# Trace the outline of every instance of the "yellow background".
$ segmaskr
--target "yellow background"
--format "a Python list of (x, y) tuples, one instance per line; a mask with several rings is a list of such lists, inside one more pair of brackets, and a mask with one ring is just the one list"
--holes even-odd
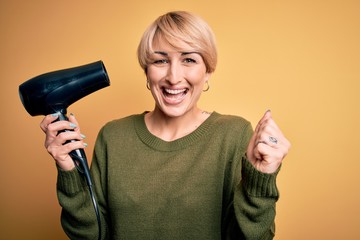
[(188, 10), (199, 14), (209, 22), (217, 37), (219, 53), (219, 65), (211, 80), (211, 89), (203, 95), (199, 105), (205, 110), (244, 116), (255, 125), (267, 108), (271, 108), (275, 119), (292, 143), (292, 148), (283, 165), (278, 181), (281, 194), (277, 209), (277, 240), (320, 239), (360, 239), (359, 151), (360, 83), (360, 2), (356, 0), (298, 0), (294, 1), (276, 0), (252, 1), (248, 0), (218, 1), (201, 0), (155, 1), (96, 1), (0, 0), (0, 82), (1, 96), (0, 220), (0, 239), (66, 239), (59, 222), (60, 211), (55, 192), (56, 171), (53, 161), (43, 147), (44, 136), (39, 127), (42, 117), (30, 117), (22, 106), (18, 94), (18, 86), (28, 79), (46, 72), (80, 65), (100, 60), (104, 61), (112, 83), (111, 87), (99, 91), (73, 104), (68, 110), (77, 116), (89, 146), (86, 151), (90, 159), (98, 130), (106, 121), (153, 108), (153, 100), (145, 85), (145, 78), (136, 60), (136, 48), (142, 32), (157, 16), (171, 10)]

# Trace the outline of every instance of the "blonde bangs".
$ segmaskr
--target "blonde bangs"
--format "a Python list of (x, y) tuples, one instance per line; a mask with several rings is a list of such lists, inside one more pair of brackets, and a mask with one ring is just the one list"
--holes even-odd
[[(180, 52), (182, 50), (198, 52), (202, 57), (206, 66), (207, 72), (211, 72), (215, 71), (217, 60), (217, 53), (215, 39), (214, 35), (207, 23), (198, 16), (185, 12), (171, 12), (159, 17), (145, 32), (138, 48), (138, 59), (142, 68), (146, 71), (147, 66), (151, 61), (150, 57), (153, 52), (152, 47), (155, 41), (163, 40)], [(181, 43), (185, 43), (193, 49), (183, 49), (180, 47)]]

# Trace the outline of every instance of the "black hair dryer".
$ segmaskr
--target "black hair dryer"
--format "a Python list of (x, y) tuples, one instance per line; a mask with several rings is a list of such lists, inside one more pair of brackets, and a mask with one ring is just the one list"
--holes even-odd
[[(19, 87), (19, 92), (20, 98), (26, 110), (31, 116), (46, 115), (56, 113), (60, 114), (58, 120), (67, 120), (66, 113), (67, 113), (67, 109), (71, 104), (84, 97), (102, 88), (109, 86), (110, 82), (104, 65), (102, 61), (99, 61), (81, 66), (46, 73), (33, 78), (23, 83)], [(86, 180), (89, 185), (92, 185), (85, 153), (81, 148), (70, 153), (70, 155), (74, 161), (75, 165), (79, 171), (85, 175)]]

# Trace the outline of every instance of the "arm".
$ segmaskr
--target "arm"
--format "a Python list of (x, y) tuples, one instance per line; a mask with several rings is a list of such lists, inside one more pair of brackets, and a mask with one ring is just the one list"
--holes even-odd
[[(42, 129), (46, 134), (45, 146), (50, 154), (54, 159), (57, 165), (58, 170), (57, 191), (59, 202), (62, 208), (61, 222), (64, 230), (71, 239), (98, 239), (98, 225), (95, 211), (88, 187), (84, 178), (76, 169), (74, 163), (69, 155), (72, 150), (80, 148), (84, 148), (84, 144), (82, 140), (84, 137), (80, 132), (77, 121), (71, 114), (68, 121), (64, 121), (52, 122), (57, 119), (56, 115), (47, 115), (40, 125)], [(102, 240), (107, 233), (105, 207), (103, 198), (99, 187), (100, 179), (99, 175), (98, 164), (92, 164), (96, 166), (91, 168), (94, 188), (95, 186), (96, 197), (100, 211), (102, 227)], [(75, 131), (58, 133), (60, 131), (66, 129), (72, 129)], [(70, 139), (76, 139), (80, 141), (66, 143)], [(97, 162), (95, 152), (93, 163)]]
[(279, 196), (275, 181), (277, 173), (270, 174), (262, 173), (255, 169), (249, 161), (245, 157), (242, 160), (242, 179), (240, 183), (236, 188), (234, 194), (234, 211), (239, 229), (237, 233), (235, 233), (236, 239), (246, 239), (248, 240), (273, 239), (275, 232), (275, 205)]
[[(242, 153), (235, 158), (241, 160), (232, 168), (235, 176), (233, 179), (238, 183), (237, 179), (241, 179), (239, 184), (234, 187), (234, 194), (232, 206), (228, 209), (230, 218), (227, 235), (227, 239), (273, 239), (275, 232), (275, 205), (279, 195), (276, 185), (276, 177), (280, 169), (280, 165), (290, 146), (290, 144), (283, 135), (271, 117), (269, 110), (259, 122), (255, 129), (254, 134), (249, 126), (243, 134), (244, 138), (242, 144), (248, 145), (246, 154)], [(262, 139), (269, 139), (270, 136), (277, 138), (277, 144), (266, 141)]]
[(100, 131), (96, 143), (91, 168), (91, 174), (93, 181), (96, 198), (100, 213), (101, 225), (101, 238), (98, 238), (98, 224), (93, 205), (85, 181), (77, 171), (66, 172), (59, 170), (58, 181), (58, 199), (63, 209), (61, 219), (64, 230), (71, 239), (108, 239), (110, 234), (109, 231), (109, 222), (107, 212), (107, 203), (106, 198), (107, 194), (106, 179), (106, 148), (102, 133), (104, 131)]
[[(90, 194), (84, 178), (75, 169), (71, 171), (64, 171), (58, 168), (58, 174), (57, 191), (59, 202), (62, 207), (61, 223), (64, 230), (70, 239), (98, 239), (98, 224)], [(109, 235), (106, 203), (102, 188), (100, 185), (100, 169), (95, 152), (91, 168), (91, 172), (95, 189), (97, 202), (100, 211), (101, 227), (101, 239), (108, 239), (108, 235)]]
[[(77, 170), (65, 171), (58, 169), (57, 193), (59, 202), (62, 208), (61, 223), (64, 230), (70, 239), (99, 239), (98, 234), (99, 236), (97, 219), (89, 190), (85, 181), (81, 175), (79, 174)], [(101, 207), (100, 211), (102, 239), (107, 231), (106, 221)], [(97, 201), (99, 207), (100, 206), (99, 201)], [(96, 194), (96, 199), (99, 199)]]

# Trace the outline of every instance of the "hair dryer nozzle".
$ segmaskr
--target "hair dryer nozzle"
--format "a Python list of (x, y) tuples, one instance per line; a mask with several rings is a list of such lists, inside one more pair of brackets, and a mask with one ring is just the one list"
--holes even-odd
[(34, 116), (41, 115), (45, 115), (60, 111), (66, 111), (67, 107), (78, 100), (100, 89), (110, 85), (110, 81), (104, 65), (102, 61), (98, 61), (92, 63), (77, 67), (55, 71), (43, 74), (33, 78), (25, 82), (19, 86), (19, 92), (20, 98), (25, 108), (30, 115)]

